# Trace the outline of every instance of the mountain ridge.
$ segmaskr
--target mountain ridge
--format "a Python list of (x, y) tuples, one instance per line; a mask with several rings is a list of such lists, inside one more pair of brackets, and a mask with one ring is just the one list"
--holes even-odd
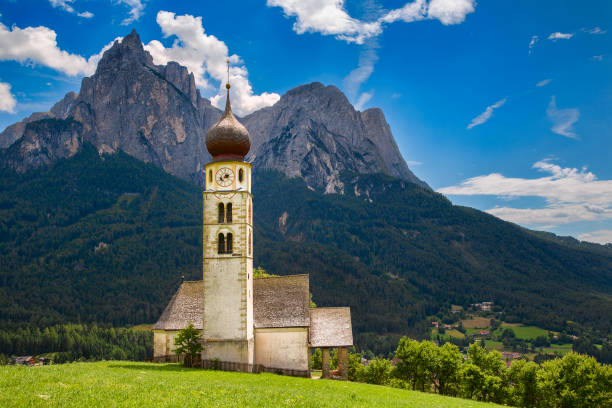
[[(144, 162), (149, 162), (180, 178), (203, 185), (202, 167), (211, 159), (204, 145), (204, 135), (221, 115), (221, 111), (200, 95), (192, 73), (176, 62), (156, 66), (151, 56), (144, 48), (137, 33), (133, 31), (106, 51), (92, 76), (83, 78), (79, 94), (69, 93), (48, 112), (38, 113), (8, 127), (0, 135), (0, 148), (22, 143), (28, 124), (45, 119), (72, 119), (81, 123), (80, 140), (92, 143), (100, 152), (111, 153), (121, 150)], [(273, 106), (254, 112), (241, 120), (253, 135), (251, 157), (259, 167), (283, 172), (291, 177), (303, 177), (310, 187), (328, 192), (343, 192), (339, 173), (345, 169), (365, 173), (381, 172), (426, 186), (410, 170), (401, 155), (382, 112), (378, 109), (357, 112), (337, 87), (313, 83), (291, 89)], [(11, 152), (19, 155), (8, 160), (13, 169), (21, 171), (49, 163), (37, 162), (38, 152), (18, 147)], [(30, 131), (30, 142), (37, 137)], [(41, 133), (40, 139), (49, 137)]]

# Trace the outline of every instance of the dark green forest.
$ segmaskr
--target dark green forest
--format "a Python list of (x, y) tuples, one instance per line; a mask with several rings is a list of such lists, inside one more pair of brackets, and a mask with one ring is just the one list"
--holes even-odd
[[(393, 349), (401, 335), (425, 336), (427, 317), (450, 309), (450, 304), (463, 305), (485, 300), (494, 301), (507, 322), (520, 322), (560, 331), (571, 321), (592, 332), (607, 335), (612, 329), (612, 248), (537, 234), (470, 208), (455, 206), (443, 196), (423, 187), (381, 175), (345, 175), (345, 195), (327, 195), (309, 190), (301, 180), (255, 169), (254, 190), (255, 264), (274, 274), (310, 273), (313, 299), (319, 306), (351, 305), (356, 344), (367, 349), (386, 343)], [(116, 327), (155, 322), (183, 277), (201, 280), (201, 189), (122, 153), (101, 156), (88, 144), (79, 154), (45, 169), (20, 175), (0, 169), (0, 328), (10, 330), (26, 326), (43, 328), (64, 323), (99, 323)], [(286, 224), (280, 221), (286, 211)]]

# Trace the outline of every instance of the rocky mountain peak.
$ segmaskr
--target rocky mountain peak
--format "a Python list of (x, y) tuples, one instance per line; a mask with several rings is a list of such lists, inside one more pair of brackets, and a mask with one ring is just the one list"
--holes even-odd
[[(194, 75), (175, 61), (162, 66), (154, 64), (151, 56), (144, 48), (135, 30), (121, 40), (117, 41), (104, 54), (93, 76), (83, 78), (79, 94), (69, 93), (48, 112), (34, 114), (23, 121), (8, 127), (0, 136), (0, 148), (15, 144), (20, 145), (10, 149), (11, 160), (1, 160), (20, 171), (50, 163), (63, 157), (75, 154), (85, 142), (93, 144), (100, 153), (113, 153), (121, 150), (142, 161), (152, 163), (172, 174), (196, 183), (203, 183), (203, 165), (211, 160), (204, 141), (206, 133), (221, 115), (221, 111), (201, 96), (195, 85)], [(310, 188), (331, 193), (345, 191), (341, 176), (344, 171), (359, 173), (384, 173), (419, 184), (426, 185), (414, 176), (401, 156), (382, 111), (375, 109), (357, 112), (339, 88), (315, 82), (291, 89), (274, 105), (255, 112), (240, 120), (251, 134), (251, 152), (247, 159), (253, 161), (256, 168), (279, 170), (291, 177), (302, 177)], [(27, 124), (49, 118), (70, 120), (71, 125), (58, 130), (56, 122), (53, 126), (28, 126), (28, 136), (24, 137)], [(32, 147), (37, 145), (44, 146), (48, 154)], [(52, 138), (61, 138), (55, 145)]]
[(343, 171), (359, 173), (384, 173), (425, 186), (408, 168), (400, 153), (381, 110), (356, 111), (342, 92), (336, 87), (314, 82), (290, 90), (274, 105), (247, 116), (243, 120), (254, 142), (250, 157), (256, 167), (279, 170), (292, 177), (303, 177), (309, 186), (330, 193), (344, 193), (344, 186), (340, 176)]
[(141, 65), (154, 66), (151, 55), (144, 49), (139, 36), (135, 30), (134, 30), (120, 41), (115, 41), (111, 48), (104, 52), (102, 59), (99, 62), (96, 71), (96, 75), (101, 75), (107, 71), (127, 70), (134, 69), (134, 65)]

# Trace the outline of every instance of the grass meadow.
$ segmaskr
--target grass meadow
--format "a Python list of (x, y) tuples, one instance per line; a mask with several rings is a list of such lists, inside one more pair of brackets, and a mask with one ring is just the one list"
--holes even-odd
[(211, 407), (280, 407), (284, 406), (299, 407), (438, 407), (443, 408), (476, 407), (492, 407), (497, 405), (379, 386), (331, 380), (318, 380), (288, 377), (272, 374), (247, 374), (184, 368), (177, 364), (161, 364), (115, 361), (91, 363), (77, 363), (37, 367), (7, 366), (0, 367), (0, 407), (138, 407), (142, 406)]

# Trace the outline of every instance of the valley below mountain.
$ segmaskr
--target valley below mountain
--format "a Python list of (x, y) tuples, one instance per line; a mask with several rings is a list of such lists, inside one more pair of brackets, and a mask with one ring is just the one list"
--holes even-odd
[[(530, 231), (477, 210), (452, 204), (412, 173), (400, 153), (381, 110), (356, 111), (339, 89), (314, 82), (289, 91), (275, 104), (240, 119), (251, 133), (252, 145), (248, 159), (254, 165), (254, 264), (274, 274), (309, 273), (313, 300), (320, 306), (350, 305), (357, 346), (375, 349), (384, 336), (427, 336), (429, 316), (449, 314), (452, 305), (467, 306), (482, 301), (494, 301), (502, 319), (560, 331), (571, 325), (605, 335), (612, 331), (612, 248)], [(94, 75), (84, 79), (79, 93), (69, 93), (48, 112), (38, 113), (5, 129), (0, 140), (0, 327), (11, 328), (26, 324), (43, 327), (65, 322), (96, 323), (118, 326), (155, 322), (182, 279), (202, 279), (202, 166), (210, 160), (203, 137), (222, 113), (198, 92), (192, 74), (179, 64), (155, 65), (134, 31), (106, 51)]]

